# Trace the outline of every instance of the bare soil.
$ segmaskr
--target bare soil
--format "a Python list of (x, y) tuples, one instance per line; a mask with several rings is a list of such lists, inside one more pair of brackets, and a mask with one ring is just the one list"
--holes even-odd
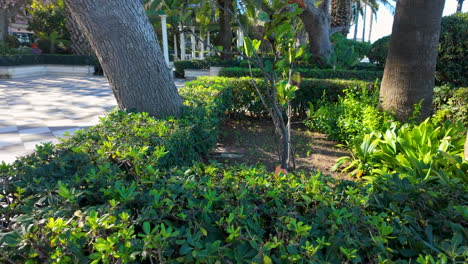
[[(248, 165), (263, 164), (268, 170), (273, 171), (280, 164), (278, 154), (274, 129), (271, 121), (266, 119), (243, 118), (236, 120), (227, 119), (221, 127), (221, 131), (218, 141), (217, 148), (211, 153), (210, 158), (226, 164), (235, 164), (244, 163)], [(326, 135), (319, 133), (309, 131), (302, 123), (299, 122), (293, 126), (292, 139), (295, 154), (296, 170), (309, 172), (320, 171), (325, 174), (329, 174), (337, 178), (351, 180), (348, 175), (330, 170), (335, 163), (336, 159), (343, 156), (350, 155), (344, 150), (336, 147), (337, 143), (327, 139)]]

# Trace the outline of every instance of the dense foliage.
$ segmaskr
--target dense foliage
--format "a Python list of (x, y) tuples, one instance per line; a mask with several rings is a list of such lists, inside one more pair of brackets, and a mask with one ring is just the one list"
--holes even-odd
[(434, 117), (439, 120), (450, 120), (454, 122), (461, 122), (466, 127), (468, 127), (468, 87), (463, 87), (455, 88), (445, 85), (446, 86), (435, 87), (434, 92), (433, 103), (433, 107), (436, 112)]
[(371, 89), (367, 86), (358, 86), (351, 89), (344, 90), (344, 94), (339, 96), (337, 102), (331, 101), (325, 97), (318, 101), (310, 104), (310, 108), (308, 112), (308, 117), (305, 123), (312, 130), (325, 133), (330, 139), (341, 142), (349, 142), (356, 136), (376, 130), (381, 130), (388, 127), (393, 119), (389, 114), (382, 112), (377, 109), (378, 103), (378, 87)]
[(49, 144), (38, 147), (34, 154), (19, 159), (11, 165), (0, 164), (0, 262), (21, 263), (251, 263), (431, 263), (463, 262), (466, 257), (466, 234), (467, 204), (466, 179), (445, 182), (442, 189), (438, 181), (407, 179), (409, 173), (382, 176), (367, 184), (334, 180), (320, 173), (270, 174), (261, 167), (228, 167), (200, 164), (184, 167), (199, 159), (215, 142), (218, 121), (231, 106), (236, 93), (231, 87), (243, 82), (225, 78), (206, 78), (192, 83), (181, 91), (186, 107), (183, 117), (157, 120), (146, 115), (121, 112), (113, 112), (96, 126), (80, 132), (56, 147)]
[[(382, 71), (368, 70), (344, 70), (322, 69), (316, 69), (300, 68), (296, 70), (299, 72), (303, 78), (326, 79), (358, 80), (369, 81), (374, 81), (382, 78), (383, 73)], [(251, 76), (251, 72), (248, 68), (238, 67), (229, 67), (221, 69), (219, 76), (230, 77), (240, 77)], [(261, 70), (257, 68), (252, 68), (252, 75), (255, 77), (263, 77), (263, 74)]]
[(374, 42), (371, 47), (368, 54), (367, 55), (370, 61), (375, 64), (381, 67), (384, 67), (388, 52), (388, 51), (390, 44), (390, 37), (392, 36), (385, 36)]
[(468, 13), (456, 13), (456, 14), (442, 18), (440, 41), (437, 65), (437, 80), (442, 83), (445, 83), (457, 86), (468, 86), (468, 38), (467, 40), (468, 32)]
[(345, 157), (340, 159), (336, 166), (345, 161), (352, 161), (345, 170), (353, 169), (352, 174), (372, 181), (384, 175), (397, 173), (402, 177), (408, 178), (411, 183), (428, 182), (436, 182), (442, 184), (458, 184), (465, 185), (468, 181), (468, 162), (463, 158), (463, 154), (466, 132), (463, 125), (449, 122), (440, 124), (428, 119), (419, 125), (405, 124), (401, 127), (394, 123), (388, 130), (376, 130), (364, 135), (359, 135), (352, 140), (351, 145), (352, 157)]
[(347, 38), (340, 33), (335, 33), (331, 38), (333, 45), (333, 53), (330, 59), (330, 66), (334, 69), (350, 69), (356, 65), (368, 54), (371, 47), (371, 44), (367, 42), (355, 41)]

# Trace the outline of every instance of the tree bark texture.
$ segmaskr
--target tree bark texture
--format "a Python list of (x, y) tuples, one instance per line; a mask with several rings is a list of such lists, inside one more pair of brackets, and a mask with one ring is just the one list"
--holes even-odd
[(7, 13), (8, 13), (7, 10), (3, 9), (0, 9), (0, 41), (5, 41), (8, 35), (8, 31), (9, 19)]
[(352, 15), (351, 10), (351, 0), (332, 0), (331, 11), (331, 27), (340, 27), (343, 29), (340, 31), (345, 37), (348, 35), (351, 23), (351, 19)]
[(67, 3), (65, 5), (65, 12), (67, 20), (66, 25), (68, 30), (70, 34), (71, 42), (72, 42), (71, 47), (74, 53), (78, 55), (94, 55), (93, 51), (88, 39), (80, 28), (74, 16), (71, 13)]
[(177, 115), (181, 112), (182, 101), (173, 82), (169, 69), (166, 64), (154, 30), (147, 17), (140, 1), (128, 0), (66, 0), (67, 4), (73, 16), (88, 39), (106, 74), (115, 96), (119, 107), (126, 110), (142, 112), (147, 112), (151, 115), (159, 118), (167, 116)]
[(324, 65), (328, 62), (332, 49), (332, 44), (330, 40), (330, 25), (329, 0), (324, 0), (320, 7), (316, 7), (313, 0), (304, 0), (300, 7), (303, 7), (303, 11), (300, 16), (300, 17), (308, 34), (310, 48), (314, 61), (320, 65)]
[[(219, 9), (220, 13), (220, 34), (221, 44), (223, 48), (223, 51), (229, 52), (233, 50), (231, 49), (233, 36), (231, 28), (231, 15), (229, 11), (227, 10), (232, 10), (232, 0), (218, 0), (218, 3), (222, 8)], [(231, 59), (232, 55), (224, 53), (221, 53), (221, 58), (224, 59)]]
[(397, 2), (390, 46), (385, 66), (384, 74), (380, 90), (381, 105), (383, 109), (393, 112), (399, 120), (404, 121), (408, 119), (412, 114), (415, 105), (422, 101), (421, 116), (421, 120), (431, 115), (432, 98), (434, 85), (434, 77), (441, 24), (441, 19), (444, 6), (446, 0), (435, 0), (431, 1), (423, 0), (401, 0)]

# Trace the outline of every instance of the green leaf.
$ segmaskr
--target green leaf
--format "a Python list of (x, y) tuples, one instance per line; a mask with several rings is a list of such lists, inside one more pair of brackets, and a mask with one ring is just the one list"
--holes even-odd
[(144, 222), (143, 225), (143, 229), (144, 233), (148, 235), (149, 234), (151, 233), (150, 223), (148, 222)]
[(264, 22), (268, 22), (270, 21), (270, 17), (269, 16), (266, 12), (262, 11), (261, 11), (258, 18), (259, 18), (259, 20)]

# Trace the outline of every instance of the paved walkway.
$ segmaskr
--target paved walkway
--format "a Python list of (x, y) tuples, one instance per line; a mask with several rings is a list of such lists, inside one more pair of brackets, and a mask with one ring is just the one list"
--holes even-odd
[[(99, 121), (99, 117), (104, 115), (116, 106), (116, 102), (108, 83), (104, 77), (65, 77), (47, 76), (43, 77), (14, 79), (0, 79), (0, 161), (11, 162), (18, 156), (29, 154), (35, 149), (35, 145), (45, 142), (59, 143), (58, 137), (62, 137), (66, 132), (71, 133), (79, 129), (94, 125)], [(176, 80), (176, 85), (179, 87), (184, 85), (184, 80)]]

